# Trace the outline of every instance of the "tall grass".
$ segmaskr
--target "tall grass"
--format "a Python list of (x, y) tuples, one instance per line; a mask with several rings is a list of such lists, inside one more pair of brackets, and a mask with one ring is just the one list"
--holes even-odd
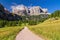
[(0, 40), (15, 40), (15, 38), (19, 31), (21, 31), (23, 27), (17, 27), (19, 26), (15, 27), (8, 27), (0, 28)]
[(35, 33), (40, 36), (44, 36), (43, 37), (48, 39), (46, 40), (60, 40), (60, 19), (58, 20), (54, 20), (48, 19), (50, 20), (47, 20), (44, 22), (40, 24), (33, 26), (29, 26), (29, 29), (33, 31)]

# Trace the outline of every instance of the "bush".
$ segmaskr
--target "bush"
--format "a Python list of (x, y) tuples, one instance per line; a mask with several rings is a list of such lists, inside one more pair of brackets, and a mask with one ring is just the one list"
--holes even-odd
[(18, 21), (18, 22), (17, 26), (21, 26), (22, 25), (22, 21)]
[(37, 25), (37, 21), (30, 21), (29, 20), (28, 25)]

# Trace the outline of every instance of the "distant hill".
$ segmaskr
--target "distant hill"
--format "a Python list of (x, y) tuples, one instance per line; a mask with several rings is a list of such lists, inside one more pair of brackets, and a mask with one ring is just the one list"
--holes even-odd
[(15, 14), (10, 13), (7, 9), (6, 11), (1, 3), (0, 6), (0, 19), (7, 20), (21, 20), (23, 19), (19, 16)]

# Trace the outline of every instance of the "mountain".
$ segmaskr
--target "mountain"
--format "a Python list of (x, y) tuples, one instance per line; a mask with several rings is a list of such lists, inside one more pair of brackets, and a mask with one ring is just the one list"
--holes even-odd
[(21, 20), (23, 19), (19, 16), (15, 14), (10, 13), (7, 9), (6, 11), (4, 7), (1, 3), (0, 6), (0, 19), (7, 20), (13, 20), (11, 21), (16, 20)]
[(23, 16), (27, 15), (31, 16), (34, 15), (38, 15), (43, 14), (41, 15), (49, 14), (48, 11), (48, 9), (46, 8), (42, 8), (39, 6), (34, 6), (29, 8), (23, 5), (19, 5), (15, 6), (12, 6), (12, 12), (15, 14)]
[(1, 3), (0, 6), (0, 19), (12, 21), (17, 20), (25, 20), (29, 19), (27, 20), (33, 19), (31, 20), (36, 19), (37, 19), (41, 18), (39, 19), (43, 18), (47, 18), (49, 14), (48, 15), (47, 9), (42, 9), (42, 8), (38, 6), (30, 7), (32, 8), (27, 8), (27, 7), (22, 5), (14, 6), (13, 5), (13, 9), (12, 12), (14, 13), (11, 13), (5, 8), (4, 7)]

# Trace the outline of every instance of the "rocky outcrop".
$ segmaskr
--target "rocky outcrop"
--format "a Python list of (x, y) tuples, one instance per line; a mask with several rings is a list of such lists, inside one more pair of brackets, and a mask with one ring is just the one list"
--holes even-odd
[(27, 13), (27, 7), (26, 7), (23, 5), (19, 5), (15, 6), (12, 6), (12, 11), (13, 13), (21, 16), (25, 16)]

